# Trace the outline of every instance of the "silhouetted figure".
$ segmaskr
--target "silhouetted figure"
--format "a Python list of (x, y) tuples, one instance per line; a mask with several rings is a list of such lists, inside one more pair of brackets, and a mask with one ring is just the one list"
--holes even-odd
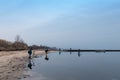
[(80, 49), (77, 51), (80, 52)]
[(45, 49), (45, 53), (47, 54), (48, 53), (48, 49)]
[(61, 51), (61, 48), (59, 48), (59, 51)]
[(29, 57), (30, 60), (32, 53), (32, 49), (31, 47), (28, 51)]
[(31, 60), (30, 58), (29, 61), (28, 68), (32, 69), (32, 65)]

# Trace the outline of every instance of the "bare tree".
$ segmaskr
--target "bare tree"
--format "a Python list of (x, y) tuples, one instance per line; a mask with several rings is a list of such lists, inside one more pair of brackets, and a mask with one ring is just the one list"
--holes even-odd
[(20, 40), (20, 36), (18, 35), (16, 35), (15, 40), (15, 42), (19, 42)]
[(28, 47), (26, 43), (24, 43), (24, 40), (19, 37), (21, 36), (17, 35), (15, 38), (15, 43), (14, 41), (13, 46), (17, 49), (27, 49), (27, 47)]

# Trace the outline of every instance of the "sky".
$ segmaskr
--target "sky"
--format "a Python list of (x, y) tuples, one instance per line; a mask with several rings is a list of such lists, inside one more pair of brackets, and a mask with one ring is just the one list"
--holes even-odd
[(27, 44), (31, 45), (35, 44), (39, 45), (43, 45), (54, 46), (60, 48), (73, 48), (78, 49), (76, 48), (87, 49), (120, 49), (120, 0), (0, 0), (0, 38), (3, 39), (14, 42), (15, 38), (16, 35), (20, 35), (20, 36)]

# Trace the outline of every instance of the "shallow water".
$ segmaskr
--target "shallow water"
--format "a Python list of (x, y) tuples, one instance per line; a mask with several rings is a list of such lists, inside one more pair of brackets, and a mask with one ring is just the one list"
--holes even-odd
[(46, 56), (41, 56), (38, 58), (34, 58), (31, 63), (33, 64), (33, 61), (35, 65), (34, 66), (33, 65), (31, 70), (29, 69), (31, 76), (23, 80), (120, 80), (120, 54), (119, 52), (115, 53), (96, 53), (88, 52), (77, 54), (79, 53), (71, 53), (71, 54), (67, 52), (62, 52), (64, 53), (59, 54), (59, 52), (54, 52), (56, 53), (51, 53)]

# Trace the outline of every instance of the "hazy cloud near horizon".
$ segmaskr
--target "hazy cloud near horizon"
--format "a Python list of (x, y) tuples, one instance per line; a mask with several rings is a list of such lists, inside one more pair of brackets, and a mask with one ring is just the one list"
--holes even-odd
[(19, 34), (24, 40), (26, 42), (31, 45), (34, 44), (42, 44), (59, 47), (68, 48), (72, 47), (73, 48), (102, 48), (106, 48), (119, 49), (120, 45), (119, 43), (120, 35), (120, 7), (120, 1), (118, 0), (67, 0), (58, 1), (54, 0), (5, 0), (1, 0), (0, 3), (0, 9), (1, 7), (0, 14), (0, 38), (6, 39), (12, 41), (14, 41), (14, 37)]

